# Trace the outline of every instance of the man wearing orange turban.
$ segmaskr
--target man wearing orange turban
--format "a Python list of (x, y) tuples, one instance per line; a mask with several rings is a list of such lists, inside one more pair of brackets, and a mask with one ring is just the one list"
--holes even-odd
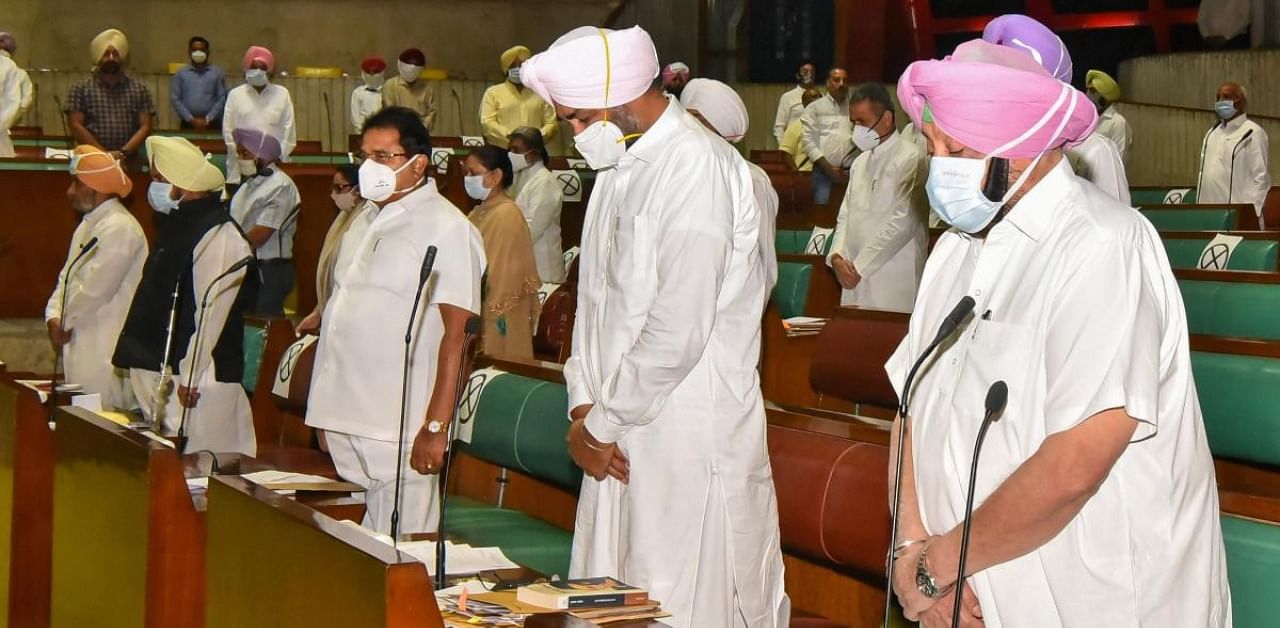
[(141, 275), (148, 248), (141, 227), (120, 200), (132, 191), (132, 183), (115, 158), (95, 147), (82, 145), (74, 150), (70, 170), (73, 179), (66, 195), (81, 220), (72, 237), (67, 258), (47, 305), (45, 315), (50, 339), (56, 350), (62, 351), (66, 382), (83, 385), (85, 392), (100, 394), (104, 408), (121, 409), (129, 407), (128, 385), (123, 372), (111, 366), (111, 355)]

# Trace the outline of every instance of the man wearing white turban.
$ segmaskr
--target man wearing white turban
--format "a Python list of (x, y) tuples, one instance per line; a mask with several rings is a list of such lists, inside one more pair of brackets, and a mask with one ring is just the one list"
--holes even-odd
[[(685, 83), (679, 97), (681, 103), (691, 115), (700, 120), (708, 129), (734, 144), (740, 142), (749, 129), (749, 118), (744, 102), (734, 89), (725, 83), (713, 79), (695, 78)], [(756, 164), (746, 161), (747, 166), (750, 171), (753, 193), (760, 215), (759, 239), (761, 260), (766, 270), (766, 296), (775, 284), (777, 276), (776, 245), (775, 241), (777, 212), (779, 204), (778, 196), (766, 172)]]
[(616, 32), (586, 26), (570, 32), (522, 66), (523, 82), (546, 99), (573, 128), (577, 149), (599, 173), (584, 222), (578, 304), (572, 355), (564, 367), (571, 411), (570, 453), (587, 474), (581, 489), (570, 576), (615, 576), (648, 589), (671, 613), (676, 627), (787, 626), (790, 606), (784, 591), (776, 501), (765, 441), (765, 416), (756, 368), (760, 347), (760, 318), (765, 301), (765, 263), (759, 253), (759, 216), (746, 163), (727, 143), (709, 133), (678, 104), (653, 86), (658, 73), (657, 53), (647, 32), (637, 27)]
[[(950, 625), (954, 608), (960, 608), (959, 626), (1018, 627), (1166, 626), (1229, 627), (1231, 611), (1214, 470), (1194, 386), (1184, 305), (1157, 232), (1141, 214), (1073, 174), (1062, 153), (1085, 139), (1096, 125), (1097, 113), (1084, 94), (1048, 74), (1029, 54), (976, 40), (961, 45), (950, 59), (910, 64), (898, 82), (899, 102), (928, 140), (932, 156), (926, 187), (933, 209), (954, 228), (941, 236), (928, 260), (907, 336), (885, 367), (900, 395), (908, 369), (961, 298), (971, 298), (972, 312), (914, 382), (911, 421), (895, 420), (892, 439), (903, 459), (899, 530), (893, 554), (892, 586), (908, 617), (928, 627)], [(989, 434), (973, 479), (968, 477), (990, 387), (997, 381), (1007, 384), (1007, 402)], [(973, 490), (972, 534), (964, 570), (959, 565), (968, 490)]]
[(248, 455), (256, 454), (256, 443), (249, 403), (241, 383), (243, 375), (243, 314), (253, 301), (257, 275), (252, 263), (224, 276), (238, 261), (254, 259), (252, 248), (220, 201), (224, 177), (199, 149), (184, 138), (152, 136), (146, 142), (152, 180), (147, 196), (154, 209), (170, 214), (157, 235), (115, 349), (113, 365), (129, 369), (131, 386), (145, 416), (168, 432), (188, 435), (186, 451), (239, 452)]

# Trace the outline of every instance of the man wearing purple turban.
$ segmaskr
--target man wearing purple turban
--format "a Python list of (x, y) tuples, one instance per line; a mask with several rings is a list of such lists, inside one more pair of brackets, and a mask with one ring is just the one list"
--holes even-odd
[[(940, 238), (928, 261), (907, 336), (885, 367), (900, 394), (908, 368), (962, 296), (972, 298), (976, 306), (913, 386), (912, 422), (896, 419), (893, 437), (906, 437), (898, 535), (891, 584), (908, 617), (927, 627), (950, 625), (955, 595), (962, 594), (960, 626), (1229, 626), (1231, 610), (1213, 467), (1192, 378), (1184, 307), (1157, 232), (1141, 215), (1074, 175), (1062, 154), (1092, 132), (1098, 114), (1085, 95), (1051, 76), (1030, 56), (978, 40), (962, 45), (949, 60), (914, 62), (898, 81), (899, 102), (927, 139), (932, 157), (926, 189), (934, 210), (954, 227)], [(976, 476), (971, 538), (965, 571), (959, 574), (958, 561), (974, 439), (984, 418), (984, 397), (996, 380), (1008, 384), (1008, 402), (988, 436)]]
[(296, 281), (292, 257), (293, 243), (300, 206), (300, 195), (294, 182), (278, 165), (282, 150), (281, 141), (274, 135), (260, 130), (242, 127), (234, 130), (237, 159), (235, 164), (228, 164), (228, 169), (235, 168), (243, 180), (230, 201), (230, 213), (255, 249), (261, 282), (251, 314), (264, 317), (283, 317), (283, 302)]

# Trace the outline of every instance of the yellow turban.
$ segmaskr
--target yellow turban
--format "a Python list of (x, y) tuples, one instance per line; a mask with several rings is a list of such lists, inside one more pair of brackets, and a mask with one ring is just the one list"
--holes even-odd
[(183, 190), (201, 192), (219, 189), (225, 184), (225, 178), (215, 165), (209, 162), (201, 150), (185, 138), (153, 135), (146, 139), (145, 146), (150, 159), (151, 166), (175, 187)]
[(125, 173), (116, 159), (100, 149), (89, 145), (80, 145), (75, 147), (70, 165), (70, 172), (84, 184), (98, 192), (123, 197), (128, 196), (132, 189), (132, 181)]
[(116, 29), (107, 29), (96, 36), (92, 41), (90, 47), (90, 51), (93, 63), (97, 64), (105, 53), (108, 48), (114, 48), (118, 53), (122, 60), (128, 56), (129, 46), (127, 38), (124, 33)]
[(508, 71), (514, 63), (528, 60), (532, 55), (531, 50), (522, 45), (517, 45), (503, 52), (500, 58), (501, 67), (504, 72)]
[(1085, 83), (1086, 87), (1091, 87), (1108, 101), (1113, 103), (1119, 101), (1121, 97), (1121, 91), (1119, 86), (1115, 79), (1103, 71), (1097, 70), (1089, 70), (1086, 75), (1086, 79)]

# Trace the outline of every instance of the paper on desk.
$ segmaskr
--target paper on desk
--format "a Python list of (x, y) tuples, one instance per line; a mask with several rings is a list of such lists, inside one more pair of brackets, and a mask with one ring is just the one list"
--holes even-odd
[[(46, 403), (48, 400), (48, 392), (51, 386), (51, 380), (42, 380), (16, 380), (17, 383), (37, 393), (41, 403)], [(58, 386), (58, 391), (62, 393), (68, 393), (79, 392), (83, 390), (82, 386), (78, 384), (62, 382)]]
[(186, 483), (190, 491), (207, 490), (209, 482), (209, 477), (206, 476), (202, 477), (187, 478)]
[[(446, 541), (446, 563), (445, 572), (450, 575), (470, 574), (501, 569), (518, 569), (519, 565), (511, 561), (496, 547), (481, 548)], [(436, 551), (436, 541), (411, 541), (398, 544), (399, 550), (422, 562), (430, 568), (434, 568)]]
[(322, 489), (326, 486), (337, 485), (333, 480), (320, 476), (276, 470), (265, 470), (243, 475), (243, 478), (266, 488), (272, 489), (283, 495), (293, 495), (301, 487)]

